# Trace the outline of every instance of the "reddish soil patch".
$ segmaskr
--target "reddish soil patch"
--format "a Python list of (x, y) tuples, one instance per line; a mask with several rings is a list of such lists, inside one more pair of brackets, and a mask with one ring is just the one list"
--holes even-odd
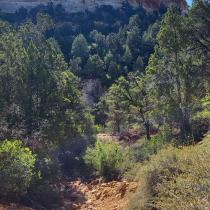
[[(64, 191), (60, 192), (61, 196), (63, 200), (63, 204), (62, 208), (68, 210), (81, 209), (85, 210), (89, 209), (96, 210), (116, 210), (121, 209), (126, 206), (129, 200), (129, 194), (134, 192), (137, 187), (138, 183), (136, 182), (118, 181), (114, 181), (107, 183), (101, 183), (101, 179), (97, 179), (88, 184), (80, 181), (76, 181), (68, 183), (65, 185), (67, 189)], [(58, 208), (54, 210), (60, 209), (61, 207)]]

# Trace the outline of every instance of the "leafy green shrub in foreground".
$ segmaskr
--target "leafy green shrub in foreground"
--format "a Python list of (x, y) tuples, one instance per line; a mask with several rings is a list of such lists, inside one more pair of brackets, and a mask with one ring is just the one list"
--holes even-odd
[[(31, 179), (29, 188), (27, 190), (27, 194), (23, 197), (23, 201), (24, 205), (29, 206), (31, 205), (31, 201), (47, 209), (52, 209), (54, 204), (59, 204), (61, 201), (60, 193), (59, 195), (56, 191), (53, 191), (53, 189), (49, 181), (53, 180), (57, 180), (58, 177), (62, 177), (61, 167), (61, 163), (59, 162), (58, 155), (58, 151), (60, 151), (60, 145), (51, 142), (47, 142), (47, 144), (43, 144), (34, 150), (36, 154), (36, 162), (35, 162), (33, 170), (35, 174), (34, 174), (32, 179)], [(37, 174), (41, 174), (41, 179), (40, 178)]]
[(17, 140), (13, 141), (9, 141), (5, 140), (0, 147), (0, 188), (1, 190), (0, 194), (4, 196), (10, 195), (14, 193), (17, 194), (24, 194), (29, 185), (30, 182), (33, 174), (32, 171), (35, 161), (35, 157), (29, 149), (30, 148), (23, 148), (21, 145), (22, 142)]
[(123, 152), (116, 143), (110, 141), (106, 141), (102, 142), (98, 139), (95, 144), (95, 147), (88, 147), (84, 156), (84, 161), (90, 168), (92, 167), (93, 169), (106, 177), (109, 177), (118, 175), (119, 171), (119, 165), (125, 160), (126, 154), (126, 150), (123, 154)]
[(205, 142), (201, 145), (186, 147), (182, 150), (169, 146), (168, 148), (158, 151), (156, 155), (151, 156), (150, 161), (146, 162), (144, 165), (139, 167), (137, 178), (140, 182), (139, 188), (129, 203), (127, 209), (131, 210), (138, 209), (149, 209), (153, 208), (162, 209), (210, 209), (210, 203), (209, 189), (210, 183), (210, 151), (210, 135), (203, 141)]

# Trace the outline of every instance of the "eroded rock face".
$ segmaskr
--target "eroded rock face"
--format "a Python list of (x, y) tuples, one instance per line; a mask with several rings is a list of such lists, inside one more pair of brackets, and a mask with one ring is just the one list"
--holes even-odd
[[(9, 13), (13, 13), (20, 8), (23, 7), (29, 10), (41, 4), (47, 5), (50, 1), (51, 2), (56, 6), (58, 4), (62, 4), (66, 11), (70, 13), (83, 12), (87, 9), (90, 11), (94, 10), (96, 6), (106, 5), (110, 5), (114, 7), (112, 8), (117, 8), (121, 7), (124, 0), (0, 0), (0, 8), (6, 12)], [(187, 12), (187, 4), (186, 0), (128, 0), (129, 3), (135, 8), (139, 6), (139, 3), (142, 3), (144, 8), (147, 10), (153, 10), (158, 9), (161, 1), (163, 2), (165, 6), (170, 6), (171, 3), (175, 4), (183, 10), (183, 14)]]
[(160, 4), (161, 1), (163, 2), (165, 6), (169, 7), (172, 3), (175, 5), (176, 5), (182, 9), (182, 10), (187, 11), (187, 2), (185, 0), (146, 0), (140, 1), (142, 0), (135, 0), (143, 3), (143, 7), (147, 10), (154, 10), (159, 8)]
[(91, 108), (94, 108), (96, 104), (97, 99), (104, 95), (106, 92), (106, 90), (104, 86), (103, 88), (100, 79), (85, 79), (87, 80), (83, 80), (83, 97), (87, 103)]

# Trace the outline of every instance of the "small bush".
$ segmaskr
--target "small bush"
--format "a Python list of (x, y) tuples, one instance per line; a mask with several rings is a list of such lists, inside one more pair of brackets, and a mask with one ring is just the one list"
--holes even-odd
[(134, 146), (133, 144), (130, 155), (132, 160), (135, 162), (141, 162), (141, 163), (147, 159), (148, 157), (147, 143), (144, 139), (141, 144), (137, 144), (137, 142)]
[(152, 138), (148, 140), (147, 140), (145, 135), (145, 137), (134, 144), (133, 145), (131, 151), (131, 159), (135, 161), (136, 162), (142, 162), (146, 160), (149, 160), (149, 156), (155, 154), (164, 147), (166, 147), (166, 145), (173, 141), (172, 138), (171, 132), (168, 126), (166, 125), (167, 126), (163, 126), (161, 130), (160, 129), (157, 136), (150, 137)]
[(118, 175), (119, 171), (119, 164), (123, 162), (126, 156), (126, 151), (124, 154), (123, 152), (116, 143), (108, 141), (106, 141), (102, 142), (98, 139), (95, 144), (95, 147), (89, 146), (91, 147), (88, 147), (83, 158), (84, 158), (85, 165), (86, 164), (91, 168), (92, 168), (99, 173), (108, 178), (114, 176)]
[(46, 143), (48, 144), (44, 144), (40, 147), (35, 150), (37, 155), (36, 158), (33, 171), (40, 176), (34, 175), (32, 179), (31, 180), (29, 188), (28, 188), (26, 196), (23, 196), (22, 199), (23, 204), (27, 206), (33, 204), (44, 207), (47, 209), (52, 209), (53, 204), (57, 204), (61, 202), (61, 199), (59, 194), (55, 191), (53, 191), (52, 187), (50, 184), (52, 180), (55, 180), (62, 175), (61, 170), (61, 164), (58, 159), (58, 156), (59, 146), (50, 142)]
[(140, 166), (136, 178), (140, 180), (140, 186), (136, 193), (130, 201), (127, 209), (131, 210), (134, 209), (153, 209), (151, 208), (160, 209), (209, 209), (210, 205), (210, 200), (209, 191), (210, 181), (209, 177), (210, 171), (210, 167), (209, 163), (210, 159), (210, 155), (209, 151), (210, 147), (209, 141), (210, 135), (202, 145), (187, 147), (181, 150), (170, 146), (157, 152), (157, 155), (150, 156), (150, 161), (146, 162), (143, 166)]
[(32, 170), (34, 166), (35, 161), (35, 157), (29, 149), (30, 148), (24, 148), (21, 146), (22, 142), (17, 140), (15, 141), (9, 141), (5, 140), (0, 147), (0, 186), (1, 192), (0, 192), (3, 196), (7, 196), (13, 194), (19, 195), (24, 194), (25, 194), (27, 189), (29, 186), (31, 179), (33, 175)]
[[(35, 150), (36, 155), (36, 161), (34, 166), (34, 170), (36, 174), (39, 173), (41, 174), (42, 181), (58, 178), (56, 177), (61, 176), (61, 171), (60, 166), (61, 168), (61, 163), (59, 162), (58, 155), (59, 148), (57, 145), (50, 142), (46, 143), (48, 144), (43, 145)], [(39, 181), (39, 177), (34, 176), (33, 178), (33, 182), (35, 182), (35, 180)]]
[[(48, 209), (52, 209), (53, 204), (57, 204), (61, 203), (61, 199), (60, 194), (59, 194), (55, 191), (53, 191), (51, 184), (45, 183), (41, 180), (37, 181), (36, 179), (36, 182), (32, 182), (29, 189), (28, 190), (27, 197), (25, 198), (24, 196), (23, 201), (23, 203), (30, 206), (32, 204), (31, 200), (32, 201), (40, 206), (44, 207)], [(31, 198), (29, 199), (25, 199), (27, 198)]]
[(165, 134), (164, 136), (162, 131), (159, 131), (157, 136), (151, 137), (151, 139), (146, 141), (146, 151), (147, 155), (157, 154), (158, 151), (163, 148), (164, 144), (168, 143), (165, 140)]

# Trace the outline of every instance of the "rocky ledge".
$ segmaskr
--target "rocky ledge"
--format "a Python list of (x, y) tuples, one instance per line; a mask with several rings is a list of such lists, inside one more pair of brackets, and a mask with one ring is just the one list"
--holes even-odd
[[(114, 9), (118, 8), (122, 6), (122, 3), (126, 0), (0, 0), (0, 8), (4, 11), (8, 13), (13, 13), (20, 8), (23, 7), (29, 10), (41, 4), (47, 5), (51, 1), (54, 5), (61, 4), (63, 5), (66, 11), (70, 13), (83, 12), (87, 9), (90, 11), (94, 11), (95, 7), (103, 5), (111, 5)], [(147, 10), (154, 10), (159, 8), (160, 4), (161, 1), (167, 6), (170, 6), (171, 3), (175, 4), (182, 9), (183, 13), (187, 13), (187, 4), (186, 0), (129, 0), (127, 1), (135, 8), (137, 8), (142, 2), (143, 7)]]

